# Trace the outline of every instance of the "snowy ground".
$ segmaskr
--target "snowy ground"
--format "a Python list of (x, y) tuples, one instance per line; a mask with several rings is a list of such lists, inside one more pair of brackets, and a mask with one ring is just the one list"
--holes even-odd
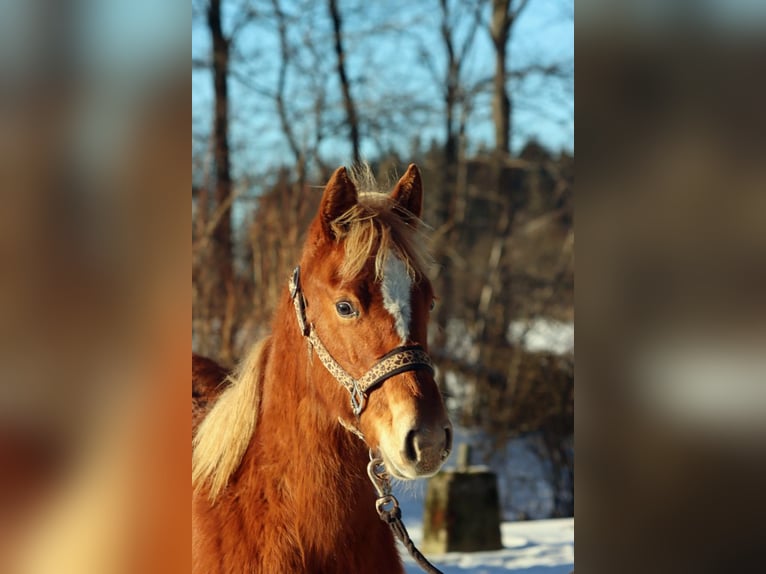
[[(492, 574), (509, 571), (526, 574), (568, 574), (574, 570), (574, 518), (503, 523), (501, 528), (504, 550), (489, 552), (463, 553), (449, 553), (442, 555), (428, 555), (428, 559), (445, 574)], [(400, 551), (405, 562), (405, 569), (408, 574), (417, 574), (423, 572), (400, 545)], [(407, 524), (411, 536), (417, 545), (422, 538), (422, 525), (418, 524)]]
[[(505, 522), (501, 526), (503, 550), (488, 552), (466, 553), (450, 553), (442, 555), (428, 555), (427, 558), (446, 574), (494, 574), (509, 571), (526, 574), (569, 574), (574, 568), (574, 518)], [(422, 539), (423, 507), (427, 485), (426, 480), (393, 483), (393, 490), (400, 502), (404, 522), (414, 542), (419, 546)], [(533, 509), (532, 501), (542, 493), (533, 491), (525, 492), (520, 486), (524, 483), (516, 480), (507, 482), (508, 487), (514, 489), (517, 500), (527, 508)], [(510, 457), (506, 470), (526, 468), (535, 475), (535, 466), (530, 467), (529, 459), (521, 456), (521, 451)], [(404, 561), (407, 574), (416, 574), (422, 572), (403, 547), (399, 546), (400, 552)], [(461, 443), (471, 435), (458, 427), (456, 431), (456, 443)], [(506, 509), (504, 513), (506, 517), (513, 514)], [(500, 479), (501, 491), (503, 486), (503, 475)]]
[[(504, 522), (501, 527), (503, 550), (488, 552), (464, 553), (449, 553), (442, 555), (427, 555), (428, 559), (445, 574), (493, 574), (511, 571), (526, 574), (569, 574), (574, 568), (574, 518), (511, 522)], [(394, 493), (400, 501), (404, 522), (413, 541), (419, 546), (422, 540), (423, 505), (426, 480), (394, 484)], [(422, 572), (403, 547), (399, 545), (407, 574), (417, 574)]]

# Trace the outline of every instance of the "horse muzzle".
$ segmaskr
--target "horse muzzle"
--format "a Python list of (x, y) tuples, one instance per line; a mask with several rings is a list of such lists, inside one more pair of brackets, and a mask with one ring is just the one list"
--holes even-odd
[(392, 475), (400, 479), (414, 479), (431, 476), (438, 472), (450, 454), (452, 447), (452, 426), (447, 418), (434, 423), (426, 425), (422, 424), (414, 425), (399, 425), (390, 436), (381, 438), (380, 451)]

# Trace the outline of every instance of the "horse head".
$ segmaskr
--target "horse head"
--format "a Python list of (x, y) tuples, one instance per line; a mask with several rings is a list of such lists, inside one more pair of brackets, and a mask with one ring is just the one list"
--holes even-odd
[(417, 166), (411, 165), (390, 193), (359, 191), (353, 177), (343, 167), (336, 170), (325, 188), (318, 212), (309, 230), (304, 251), (293, 285), (299, 327), (313, 343), (313, 347), (332, 377), (317, 377), (317, 398), (332, 416), (359, 430), (370, 447), (379, 451), (390, 473), (397, 478), (411, 479), (436, 474), (451, 450), (452, 430), (428, 357), (427, 326), (434, 299), (434, 293), (426, 272), (427, 263), (420, 220), (423, 194), (421, 178)]

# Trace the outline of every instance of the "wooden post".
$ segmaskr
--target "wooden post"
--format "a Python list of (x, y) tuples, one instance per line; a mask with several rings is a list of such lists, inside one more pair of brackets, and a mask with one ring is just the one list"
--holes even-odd
[(453, 471), (443, 471), (429, 480), (424, 515), (424, 529), (423, 548), (424, 552), (436, 554), (455, 551), (466, 552), (494, 550), (502, 548), (500, 529), (500, 514), (497, 478), (495, 474), (482, 467), (470, 467), (470, 448), (466, 445), (461, 445), (458, 451), (457, 469)]

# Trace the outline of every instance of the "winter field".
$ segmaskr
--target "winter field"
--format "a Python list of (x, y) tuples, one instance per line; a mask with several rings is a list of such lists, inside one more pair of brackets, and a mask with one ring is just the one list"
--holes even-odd
[[(574, 570), (574, 518), (544, 520), (503, 523), (501, 527), (504, 550), (489, 552), (463, 553), (449, 553), (442, 555), (428, 555), (428, 559), (445, 574), (492, 574), (509, 571), (526, 574), (568, 574)], [(423, 573), (404, 549), (400, 547), (407, 574)], [(413, 540), (418, 544), (422, 538), (422, 522), (416, 523), (408, 520), (408, 529)]]
[[(428, 559), (445, 574), (493, 574), (511, 571), (524, 574), (569, 574), (574, 568), (574, 518), (505, 522), (501, 526), (503, 549), (498, 551), (467, 553), (449, 553), (441, 555), (427, 555)], [(405, 524), (414, 542), (419, 546), (422, 539), (423, 529), (422, 524), (425, 481), (395, 485), (394, 492), (400, 501)], [(417, 574), (423, 572), (400, 544), (399, 548), (407, 574)]]
[[(503, 522), (501, 526), (503, 549), (491, 552), (432, 554), (427, 555), (428, 559), (445, 574), (492, 574), (511, 571), (526, 574), (569, 574), (574, 568), (574, 518)], [(523, 441), (513, 441), (509, 447), (506, 472), (498, 477), (501, 500), (509, 498), (507, 490), (513, 491), (515, 502), (512, 506), (523, 508), (528, 516), (549, 511), (552, 493), (545, 483), (540, 461), (526, 446)], [(419, 548), (423, 534), (423, 510), (427, 481), (421, 480), (407, 483), (395, 482), (393, 490), (399, 500), (405, 524), (412, 539)], [(398, 545), (408, 574), (414, 574), (422, 572), (403, 547)], [(471, 435), (458, 427), (456, 434), (456, 445), (464, 441)], [(506, 518), (513, 513), (506, 502), (503, 506), (503, 514)], [(446, 464), (447, 469), (454, 466), (453, 462)]]

